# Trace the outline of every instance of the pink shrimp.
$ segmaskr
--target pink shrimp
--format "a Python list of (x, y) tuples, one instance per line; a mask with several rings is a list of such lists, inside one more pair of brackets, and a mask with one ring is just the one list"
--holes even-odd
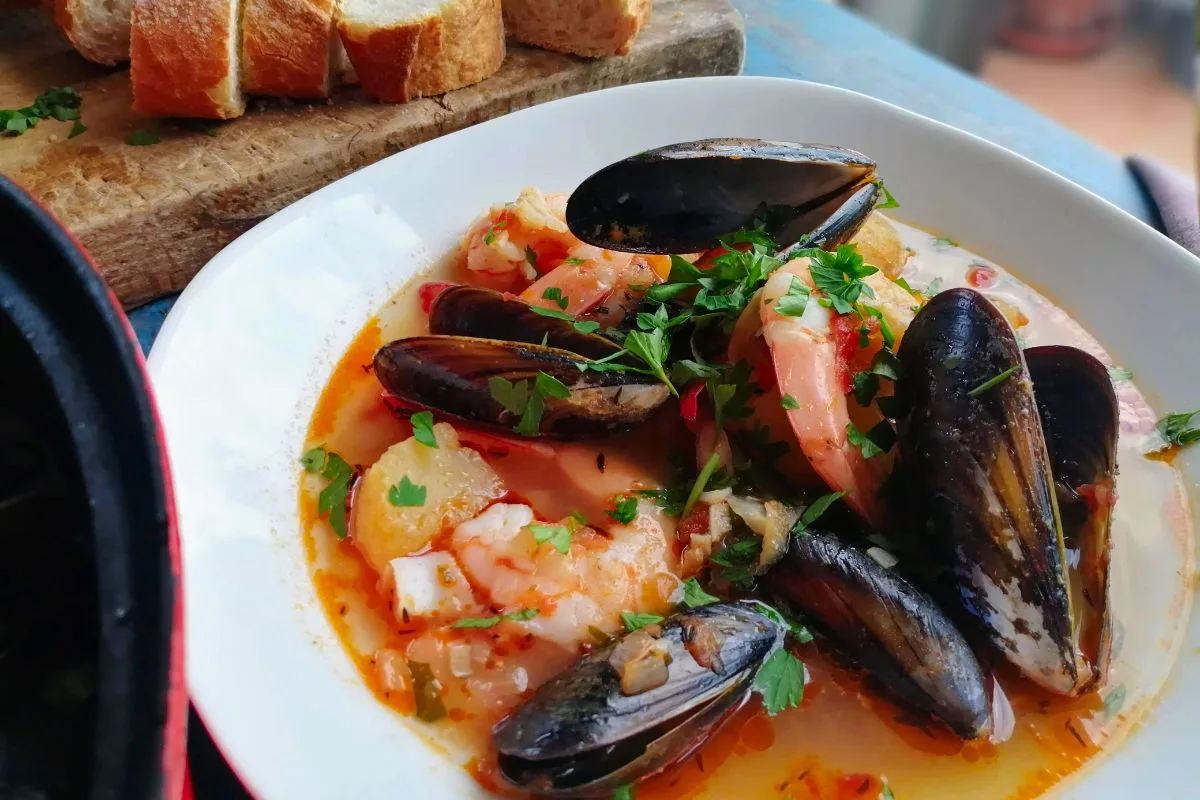
[(658, 284), (669, 271), (669, 260), (659, 256), (640, 256), (612, 251), (580, 243), (568, 256), (524, 291), (521, 298), (534, 305), (562, 310), (573, 316), (583, 315), (607, 325), (618, 323), (640, 302), (642, 293), (635, 288)]

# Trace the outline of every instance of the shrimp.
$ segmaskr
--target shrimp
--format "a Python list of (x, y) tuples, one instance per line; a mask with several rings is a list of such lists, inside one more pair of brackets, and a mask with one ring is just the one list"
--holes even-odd
[(533, 188), (524, 188), (514, 203), (495, 206), (473, 223), (464, 236), (460, 246), (466, 265), (478, 283), (503, 291), (519, 291), (538, 278), (539, 274), (562, 262), (572, 249), (583, 244), (569, 230), (565, 221), (566, 194), (544, 194)]

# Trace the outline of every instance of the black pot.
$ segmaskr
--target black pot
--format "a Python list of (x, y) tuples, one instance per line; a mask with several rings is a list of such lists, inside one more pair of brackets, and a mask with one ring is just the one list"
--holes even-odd
[(185, 779), (186, 690), (184, 681), (180, 559), (166, 456), (141, 353), (121, 309), (79, 245), (26, 194), (0, 176), (0, 798), (88, 798), (100, 800), (179, 800)]

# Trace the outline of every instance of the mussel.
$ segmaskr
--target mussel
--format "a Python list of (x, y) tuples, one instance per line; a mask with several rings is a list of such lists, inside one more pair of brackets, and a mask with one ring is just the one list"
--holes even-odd
[(408, 407), (433, 410), (442, 415), (510, 434), (523, 415), (505, 402), (495, 389), (495, 379), (502, 379), (528, 392), (541, 372), (555, 379), (570, 391), (566, 397), (539, 395), (544, 408), (540, 424), (541, 435), (565, 439), (599, 435), (641, 422), (670, 395), (667, 386), (641, 373), (582, 370), (588, 359), (566, 350), (525, 343), (459, 336), (430, 335), (406, 338), (389, 343), (378, 350), (373, 363), (375, 375), (385, 389)]
[(1096, 668), (1079, 648), (1053, 471), (1029, 368), (1011, 326), (995, 306), (974, 290), (954, 289), (940, 293), (920, 311), (908, 329), (899, 352), (903, 375), (896, 385), (897, 404), (905, 415), (899, 422), (902, 469), (920, 505), (920, 514), (941, 564), (946, 567), (944, 598), (969, 634), (987, 643), (1029, 680), (1054, 693), (1073, 696), (1094, 685)]
[(554, 796), (609, 796), (616, 787), (646, 778), (688, 757), (748, 700), (758, 668), (784, 644), (783, 627), (748, 603), (720, 603), (683, 611), (652, 628), (642, 628), (588, 654), (572, 667), (540, 687), (533, 696), (495, 726), (491, 736), (502, 777), (514, 786), (534, 794)]
[(827, 534), (815, 532), (792, 537), (783, 558), (766, 574), (765, 586), (780, 606), (794, 613), (844, 661), (863, 670), (869, 683), (919, 719), (939, 719), (961, 738), (972, 739), (990, 734), (992, 725), (988, 680), (965, 638), (931, 598), (903, 576), (881, 565), (871, 556)]
[(1112, 648), (1112, 624), (1108, 606), (1111, 542), (1110, 528), (1115, 495), (1116, 449), (1119, 426), (1119, 403), (1106, 367), (1093, 356), (1076, 348), (1064, 346), (1042, 346), (1024, 351), (1046, 439), (1059, 502), (1068, 564), (1069, 583), (1077, 646), (1083, 658), (1077, 691), (1083, 691), (1106, 680)]
[[(791, 245), (826, 222), (864, 186), (874, 181), (875, 162), (858, 152), (828, 145), (798, 144), (748, 139), (711, 139), (675, 144), (646, 151), (603, 168), (585, 180), (570, 197), (566, 213), (568, 228), (581, 240), (607, 249), (643, 253), (686, 253), (704, 251), (716, 245), (720, 236), (762, 223), (781, 246)], [(863, 220), (843, 217), (840, 224), (859, 223)]]
[(531, 305), (518, 299), (509, 299), (499, 292), (469, 285), (461, 285), (445, 289), (432, 302), (429, 313), (429, 327), (432, 334), (471, 337), (543, 345), (593, 359), (611, 357), (621, 350), (620, 345), (600, 334), (581, 332), (569, 320), (537, 313)]

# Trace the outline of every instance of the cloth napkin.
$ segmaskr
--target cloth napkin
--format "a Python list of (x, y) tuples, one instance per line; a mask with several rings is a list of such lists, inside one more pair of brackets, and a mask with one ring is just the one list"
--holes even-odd
[(1136, 155), (1126, 158), (1127, 164), (1146, 192), (1160, 216), (1162, 231), (1173, 240), (1200, 257), (1200, 204), (1198, 200), (1196, 183), (1188, 177), (1151, 158)]

